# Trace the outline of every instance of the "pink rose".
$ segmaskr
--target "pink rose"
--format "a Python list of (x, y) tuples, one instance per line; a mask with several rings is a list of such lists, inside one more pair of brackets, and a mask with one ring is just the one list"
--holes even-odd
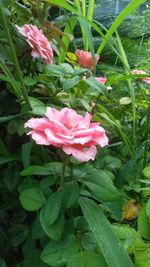
[[(145, 71), (141, 70), (132, 70), (131, 73), (134, 74), (147, 74)], [(138, 79), (148, 84), (150, 84), (150, 78), (148, 77), (142, 77)]]
[(44, 60), (45, 64), (49, 64), (53, 62), (53, 51), (51, 45), (48, 40), (44, 35), (42, 30), (39, 30), (36, 26), (32, 25), (29, 25), (25, 24), (25, 25), (21, 27), (17, 26), (16, 27), (19, 32), (26, 38), (26, 40), (32, 49), (32, 51), (31, 55), (35, 58), (41, 58)]
[(108, 80), (106, 78), (102, 77), (95, 77), (95, 78), (99, 83), (104, 84), (106, 84), (104, 83)]
[[(107, 80), (107, 78), (101, 77), (95, 77), (95, 78), (99, 83), (104, 84), (105, 84), (105, 83)], [(111, 86), (107, 86), (106, 89), (107, 91), (112, 90), (112, 87)]]
[[(78, 62), (81, 67), (84, 67), (89, 69), (92, 70), (94, 66), (93, 65), (92, 56), (90, 52), (85, 51), (77, 49), (75, 53)], [(96, 54), (95, 57), (95, 61), (96, 65), (99, 59), (100, 58), (98, 54)]]
[(31, 134), (32, 138), (37, 144), (44, 145), (52, 145), (56, 147), (61, 148), (67, 155), (71, 155), (78, 160), (82, 162), (90, 161), (90, 159), (94, 160), (97, 152), (96, 145), (98, 145), (101, 147), (108, 145), (108, 139), (103, 128), (97, 123), (90, 123), (92, 117), (87, 111), (85, 117), (78, 114), (74, 110), (67, 108), (63, 108), (60, 112), (54, 108), (47, 108), (44, 118), (32, 118), (25, 123), (25, 127), (33, 129), (27, 134)]

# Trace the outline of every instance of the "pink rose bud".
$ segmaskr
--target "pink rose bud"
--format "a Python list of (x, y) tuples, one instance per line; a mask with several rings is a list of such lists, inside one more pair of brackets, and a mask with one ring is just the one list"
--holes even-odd
[[(80, 66), (84, 68), (88, 68), (88, 69), (92, 70), (94, 66), (93, 65), (92, 56), (90, 52), (85, 51), (77, 49), (75, 53), (75, 54), (77, 58), (77, 60)], [(97, 64), (98, 61), (100, 57), (97, 53), (95, 56), (95, 63)]]
[[(148, 77), (141, 77), (138, 79), (148, 84), (150, 84), (150, 78)], [(145, 71), (141, 70), (132, 70), (131, 73), (134, 74), (147, 74)]]
[[(107, 78), (101, 77), (95, 77), (95, 78), (99, 83), (104, 84), (105, 84), (105, 83), (107, 80)], [(108, 91), (113, 89), (112, 88), (111, 86), (106, 86), (106, 90)]]
[(32, 138), (37, 144), (44, 145), (52, 145), (58, 148), (62, 148), (63, 151), (68, 155), (72, 155), (76, 159), (82, 162), (85, 162), (90, 160), (94, 160), (97, 152), (96, 145), (103, 147), (108, 145), (108, 139), (103, 128), (97, 123), (92, 123), (91, 121), (92, 117), (87, 111), (85, 117), (78, 114), (74, 110), (67, 108), (63, 108), (60, 112), (54, 108), (47, 108), (44, 118), (32, 118), (25, 123), (25, 127), (27, 127), (31, 129), (28, 134), (31, 134)]
[(17, 26), (16, 27), (20, 34), (24, 36), (25, 37), (27, 42), (30, 46), (32, 49), (31, 55), (35, 58), (41, 58), (44, 60), (45, 64), (49, 64), (53, 62), (53, 51), (51, 45), (48, 40), (44, 35), (42, 30), (39, 30), (36, 26), (32, 25), (29, 25), (25, 24), (25, 25), (21, 27)]
[(99, 83), (104, 84), (106, 84), (104, 83), (108, 80), (106, 78), (102, 77), (95, 77), (95, 78)]

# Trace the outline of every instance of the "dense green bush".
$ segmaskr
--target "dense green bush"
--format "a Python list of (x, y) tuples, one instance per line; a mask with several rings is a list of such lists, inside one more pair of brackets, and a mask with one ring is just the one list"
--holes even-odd
[[(113, 21), (93, 19), (96, 14), (97, 1), (30, 0), (16, 1), (0, 0), (0, 7), (0, 122), (0, 169), (1, 173), (0, 188), (0, 267), (42, 267), (46, 266), (87, 267), (150, 267), (150, 181), (149, 126), (150, 106), (149, 25), (150, 19), (149, 7), (144, 5), (144, 0), (124, 1), (125, 5), (116, 12)], [(36, 26), (35, 31), (29, 37), (22, 27), (26, 24)], [(129, 25), (129, 19), (134, 27), (129, 28), (131, 37), (125, 25)], [(89, 53), (82, 51), (80, 59), (76, 50), (81, 48)], [(60, 112), (66, 112), (70, 115), (64, 115), (59, 120)], [(49, 121), (44, 115), (50, 110)], [(143, 12), (136, 9), (142, 4)], [(137, 22), (141, 18), (143, 29)], [(47, 39), (43, 36), (38, 29), (42, 30)], [(103, 128), (109, 140), (108, 146), (106, 137)], [(88, 121), (91, 113), (92, 123)], [(103, 9), (103, 1), (99, 2)], [(48, 127), (49, 133), (45, 134)], [(97, 63), (99, 54), (100, 59)]]

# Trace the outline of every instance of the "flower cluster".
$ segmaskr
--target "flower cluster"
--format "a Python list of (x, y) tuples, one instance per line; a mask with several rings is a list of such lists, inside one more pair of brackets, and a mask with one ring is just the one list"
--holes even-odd
[(36, 26), (32, 25), (29, 25), (25, 24), (25, 25), (21, 27), (17, 26), (16, 27), (20, 34), (22, 34), (26, 39), (26, 40), (32, 49), (31, 55), (35, 58), (41, 58), (44, 60), (45, 64), (49, 64), (53, 62), (53, 51), (51, 45), (48, 40), (44, 35), (41, 29), (40, 31)]
[(91, 123), (92, 116), (87, 112), (85, 117), (78, 114), (74, 110), (67, 108), (63, 108), (60, 112), (54, 108), (47, 108), (44, 118), (32, 118), (25, 123), (25, 127), (33, 129), (27, 134), (31, 134), (32, 138), (37, 144), (44, 145), (52, 145), (58, 148), (62, 148), (62, 149), (67, 155), (71, 155), (78, 160), (82, 162), (90, 161), (90, 159), (94, 160), (97, 152), (96, 145), (98, 145), (101, 147), (108, 145), (108, 139), (103, 128), (97, 123)]

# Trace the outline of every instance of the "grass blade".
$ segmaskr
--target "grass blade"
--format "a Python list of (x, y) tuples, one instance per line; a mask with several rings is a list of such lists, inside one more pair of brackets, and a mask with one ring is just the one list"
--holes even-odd
[(123, 10), (118, 16), (112, 25), (107, 32), (104, 39), (103, 40), (98, 49), (97, 52), (99, 54), (101, 53), (106, 44), (109, 40), (112, 35), (116, 30), (119, 25), (121, 24), (125, 17), (129, 15), (132, 12), (140, 5), (146, 1), (144, 0), (132, 0)]
[(103, 254), (108, 265), (108, 267), (132, 267), (134, 266), (126, 251), (124, 250), (115, 234), (112, 229), (111, 225), (100, 209), (93, 201), (86, 198), (80, 198), (79, 203), (86, 219), (88, 223), (89, 224), (97, 242), (100, 247)]

